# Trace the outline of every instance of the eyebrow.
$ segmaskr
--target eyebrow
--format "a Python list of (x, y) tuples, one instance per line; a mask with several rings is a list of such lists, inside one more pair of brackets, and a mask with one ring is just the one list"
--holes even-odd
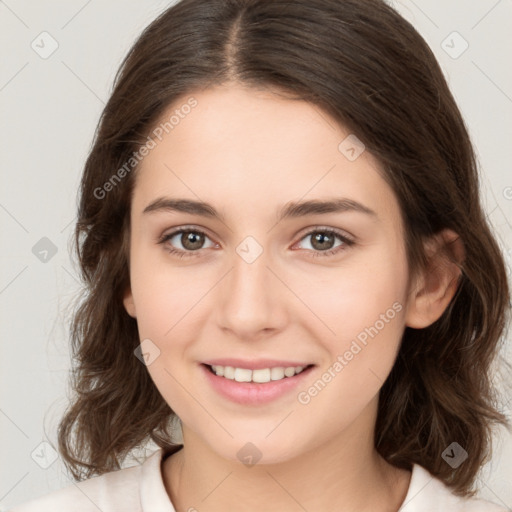
[[(301, 217), (311, 215), (348, 212), (350, 211), (362, 213), (373, 217), (377, 219), (378, 216), (376, 212), (364, 205), (356, 201), (346, 198), (335, 198), (330, 200), (314, 200), (290, 202), (286, 203), (278, 212), (278, 222), (285, 219)], [(196, 215), (225, 221), (225, 217), (210, 204), (205, 202), (188, 199), (167, 198), (161, 197), (151, 202), (143, 211), (144, 214), (152, 212), (163, 211), (174, 211)]]

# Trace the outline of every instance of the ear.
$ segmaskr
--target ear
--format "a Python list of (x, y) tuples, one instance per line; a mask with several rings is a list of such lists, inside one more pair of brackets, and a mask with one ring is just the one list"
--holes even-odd
[(131, 289), (131, 287), (128, 287), (124, 295), (123, 299), (123, 303), (125, 308), (127, 312), (131, 317), (136, 318), (136, 310)]
[(465, 256), (464, 246), (459, 236), (451, 230), (446, 229), (428, 240), (425, 245), (425, 250), (428, 260), (427, 268), (422, 271), (410, 291), (405, 319), (406, 326), (418, 329), (424, 328), (432, 324), (441, 317), (457, 290), (461, 273), (458, 265), (462, 264)]

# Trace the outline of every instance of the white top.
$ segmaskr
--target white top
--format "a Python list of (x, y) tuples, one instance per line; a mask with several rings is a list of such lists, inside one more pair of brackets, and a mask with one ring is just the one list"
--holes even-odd
[[(143, 464), (103, 474), (68, 486), (22, 504), (14, 508), (10, 512), (98, 512), (164, 512), (176, 512), (165, 489), (161, 469), (164, 453), (162, 447), (145, 460)], [(455, 496), (443, 482), (435, 478), (423, 467), (415, 464), (412, 469), (412, 475), (406, 498), (398, 512), (508, 512), (505, 508), (484, 500), (473, 498), (465, 499)]]

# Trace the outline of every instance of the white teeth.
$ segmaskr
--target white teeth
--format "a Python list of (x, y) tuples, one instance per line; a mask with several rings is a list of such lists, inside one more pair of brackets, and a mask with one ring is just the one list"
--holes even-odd
[(215, 374), (222, 377), (239, 382), (249, 382), (264, 383), (277, 380), (280, 380), (286, 377), (291, 377), (303, 371), (304, 367), (302, 366), (290, 367), (278, 367), (252, 370), (227, 366), (213, 365), (212, 368)]
[(295, 375), (295, 367), (289, 367), (284, 370), (285, 377), (293, 377), (291, 376)]
[(285, 369), (282, 367), (275, 367), (277, 368), (272, 368), (270, 371), (271, 375), (270, 376), (271, 380), (280, 380), (284, 378), (285, 374)]
[(232, 367), (231, 367), (227, 366), (229, 367), (224, 367), (224, 377), (230, 379), (230, 380), (234, 380), (235, 376), (235, 369)]
[(247, 369), (235, 368), (234, 373), (234, 379), (238, 382), (250, 382), (252, 377), (252, 371)]
[(268, 369), (261, 369), (253, 370), (252, 373), (252, 381), (255, 382), (262, 383), (269, 382), (270, 380), (271, 374), (271, 370), (267, 368)]

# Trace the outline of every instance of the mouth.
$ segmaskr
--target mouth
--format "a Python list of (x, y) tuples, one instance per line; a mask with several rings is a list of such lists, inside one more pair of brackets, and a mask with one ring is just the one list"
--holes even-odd
[(279, 399), (291, 400), (293, 396), (292, 391), (302, 385), (305, 389), (308, 377), (314, 370), (316, 364), (309, 364), (301, 366), (274, 367), (251, 369), (202, 363), (199, 365), (206, 385), (222, 398), (245, 406), (255, 406), (268, 404)]

